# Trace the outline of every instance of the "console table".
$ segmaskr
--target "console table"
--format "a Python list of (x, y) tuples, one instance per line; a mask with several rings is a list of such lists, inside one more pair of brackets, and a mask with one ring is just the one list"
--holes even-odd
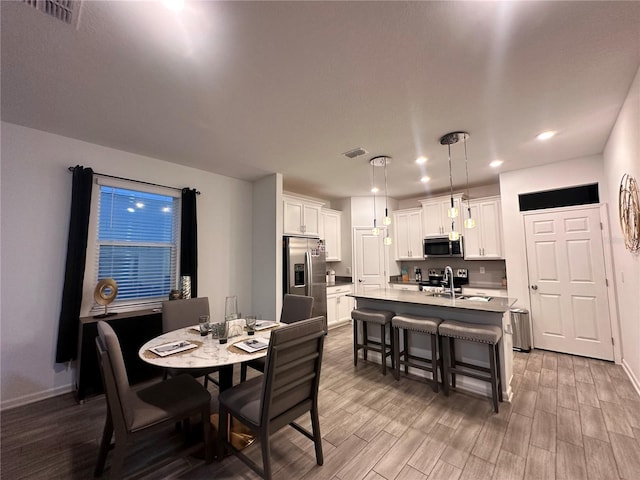
[(103, 318), (87, 317), (80, 318), (79, 327), (75, 393), (76, 399), (79, 403), (83, 402), (87, 396), (103, 393), (103, 385), (96, 352), (95, 339), (97, 335), (97, 321), (103, 320), (110, 324), (116, 333), (119, 339), (129, 380), (132, 385), (161, 375), (161, 369), (144, 362), (138, 357), (138, 351), (143, 344), (162, 333), (162, 311), (148, 309), (139, 311), (125, 312)]

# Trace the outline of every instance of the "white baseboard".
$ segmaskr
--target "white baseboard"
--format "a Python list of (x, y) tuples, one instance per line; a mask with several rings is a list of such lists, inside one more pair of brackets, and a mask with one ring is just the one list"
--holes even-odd
[(37, 402), (45, 399), (69, 393), (73, 391), (73, 387), (72, 383), (67, 385), (22, 396), (1, 402), (0, 407), (0, 411), (8, 410), (14, 408)]
[(622, 364), (623, 368), (628, 376), (631, 382), (639, 396), (640, 396), (640, 382), (636, 376), (634, 374), (627, 362), (623, 359)]

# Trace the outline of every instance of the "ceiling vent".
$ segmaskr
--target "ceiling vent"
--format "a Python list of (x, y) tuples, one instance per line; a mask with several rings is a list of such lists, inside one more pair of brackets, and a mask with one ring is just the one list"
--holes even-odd
[(368, 153), (364, 148), (360, 147), (359, 147), (343, 153), (343, 155), (351, 159), (364, 155)]
[(50, 16), (63, 22), (75, 26), (77, 29), (80, 8), (81, 4), (81, 0), (22, 0), (24, 4), (28, 5)]

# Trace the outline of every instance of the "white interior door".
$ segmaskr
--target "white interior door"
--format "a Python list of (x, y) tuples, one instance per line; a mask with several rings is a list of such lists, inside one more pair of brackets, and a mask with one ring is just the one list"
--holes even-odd
[(604, 256), (599, 209), (595, 208), (570, 209), (546, 213), (526, 214), (525, 225), (532, 323), (535, 347), (544, 349), (608, 360), (614, 360), (605, 271)]
[(379, 236), (374, 236), (371, 232), (371, 228), (361, 228), (355, 227), (354, 243), (355, 273), (356, 282), (354, 282), (359, 292), (363, 292), (369, 289), (382, 288), (386, 286), (385, 250), (383, 243), (384, 231), (382, 228)]

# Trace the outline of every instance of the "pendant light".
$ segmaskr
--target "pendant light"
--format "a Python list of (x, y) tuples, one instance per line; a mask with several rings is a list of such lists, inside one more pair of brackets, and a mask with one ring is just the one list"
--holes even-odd
[[(387, 165), (390, 163), (391, 157), (385, 156), (377, 156), (370, 159), (370, 163), (372, 166), (373, 172), (373, 177), (375, 180), (375, 167), (384, 167), (384, 179), (385, 187), (384, 185), (385, 201), (385, 211), (383, 221), (383, 225), (387, 226), (387, 227), (391, 225), (391, 217), (389, 216), (388, 203), (387, 178)], [(392, 239), (389, 234), (389, 228), (385, 228), (385, 236), (382, 243), (387, 246), (392, 245)], [(374, 230), (378, 232), (373, 234), (376, 235), (379, 233), (379, 228), (376, 227), (376, 222), (374, 218)], [(375, 218), (375, 195), (374, 197), (374, 216)]]
[(458, 215), (458, 209), (456, 208), (453, 196), (452, 171), (451, 154), (451, 145), (456, 143), (462, 140), (466, 140), (470, 135), (466, 132), (459, 131), (457, 132), (453, 132), (443, 135), (440, 139), (440, 144), (448, 146), (448, 161), (450, 185), (450, 207), (447, 213), (449, 218), (451, 218), (451, 230), (448, 236), (450, 240), (458, 240), (460, 235), (458, 231), (455, 228), (455, 219)]
[(373, 159), (370, 162), (372, 169), (372, 186), (371, 190), (373, 194), (373, 227), (371, 231), (372, 235), (377, 236), (379, 235), (380, 231), (379, 227), (377, 225), (376, 199), (376, 193), (378, 189), (375, 184), (375, 165)]
[(465, 164), (466, 177), (467, 193), (467, 217), (464, 221), (464, 225), (465, 229), (471, 229), (475, 227), (476, 223), (471, 214), (469, 199), (470, 198), (469, 191), (468, 163), (467, 148), (466, 141), (469, 136), (468, 133), (464, 138), (463, 142), (464, 146)]

